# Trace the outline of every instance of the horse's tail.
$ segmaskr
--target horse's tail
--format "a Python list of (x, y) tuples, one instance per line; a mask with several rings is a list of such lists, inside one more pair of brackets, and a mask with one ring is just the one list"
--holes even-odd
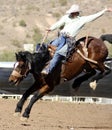
[(101, 35), (100, 38), (102, 41), (106, 41), (112, 44), (112, 34), (103, 34), (105, 35)]
[(112, 58), (107, 57), (105, 60), (106, 61), (111, 61), (112, 63)]

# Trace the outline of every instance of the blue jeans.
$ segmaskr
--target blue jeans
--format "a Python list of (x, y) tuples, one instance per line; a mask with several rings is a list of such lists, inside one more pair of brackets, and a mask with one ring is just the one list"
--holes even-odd
[(66, 43), (66, 38), (63, 36), (59, 36), (59, 37), (54, 40), (53, 40), (51, 44), (57, 47), (57, 50), (56, 51), (60, 50)]
[(65, 57), (57, 53), (55, 53), (49, 64), (48, 71), (48, 73), (50, 73), (54, 70), (57, 65), (61, 63), (61, 62), (64, 58)]
[(76, 43), (71, 41), (75, 39), (74, 38), (72, 39), (68, 37), (63, 36), (59, 36), (58, 38), (51, 42), (51, 44), (57, 47), (56, 51), (47, 68), (43, 69), (48, 73), (51, 73), (60, 62), (61, 64), (62, 59), (63, 61), (64, 59), (74, 46), (74, 44)]
[(51, 73), (60, 62), (61, 64), (61, 62), (64, 58), (65, 57), (56, 52), (58, 51), (66, 44), (66, 38), (63, 36), (59, 36), (58, 38), (54, 40), (51, 44), (57, 46), (57, 48), (55, 53), (49, 64), (48, 68), (46, 68), (46, 71), (49, 73)]

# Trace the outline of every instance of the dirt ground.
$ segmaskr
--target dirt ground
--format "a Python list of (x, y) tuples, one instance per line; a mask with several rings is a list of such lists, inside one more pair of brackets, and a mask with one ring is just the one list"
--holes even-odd
[[(40, 101), (33, 106), (30, 117), (27, 122), (22, 122), (20, 119), (20, 117), (14, 117), (13, 115), (16, 104), (18, 100), (12, 99), (0, 99), (0, 130), (112, 130), (112, 105), (108, 105), (88, 104), (82, 104), (68, 103), (56, 102), (44, 101)], [(29, 101), (28, 100), (25, 104), (25, 106), (26, 106)]]

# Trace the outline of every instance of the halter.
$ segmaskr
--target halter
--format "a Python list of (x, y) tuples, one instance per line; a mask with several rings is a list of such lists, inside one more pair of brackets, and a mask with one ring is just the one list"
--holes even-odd
[[(19, 72), (14, 69), (11, 75), (14, 76), (16, 76), (18, 78), (24, 78), (28, 75), (27, 74), (31, 69), (31, 64), (32, 63), (28, 62), (28, 68), (26, 68), (26, 70), (24, 74), (23, 75), (19, 73)], [(18, 67), (17, 66), (15, 62), (14, 68)], [(27, 64), (26, 63), (26, 65), (27, 65)]]
[(21, 78), (25, 76), (23, 75), (22, 75), (18, 72), (15, 70), (13, 70), (12, 74), (10, 75), (15, 76), (19, 78)]

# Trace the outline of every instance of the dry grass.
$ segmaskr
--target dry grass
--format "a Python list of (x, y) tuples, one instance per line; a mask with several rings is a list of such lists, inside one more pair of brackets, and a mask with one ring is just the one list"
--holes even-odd
[[(0, 49), (0, 53), (3, 53), (4, 51), (8, 51), (10, 45), (10, 51), (21, 49), (23, 49), (22, 43), (23, 45), (25, 41), (26, 42), (35, 44), (44, 36), (45, 32), (46, 27), (47, 28), (54, 23), (69, 9), (72, 4), (80, 4), (80, 7), (82, 11), (82, 15), (87, 15), (92, 14), (104, 8), (106, 4), (109, 8), (110, 5), (112, 5), (112, 1), (110, 0), (104, 0), (106, 1), (98, 0), (91, 0), (91, 4), (90, 5), (90, 0), (85, 0), (81, 1), (77, 0), (68, 0), (50, 0), (52, 1), (46, 0), (43, 1), (39, 0), (32, 0), (28, 2), (25, 0), (15, 0), (17, 1), (9, 0), (6, 1), (0, 0), (0, 44), (1, 48)], [(93, 36), (98, 37), (104, 33), (111, 33), (112, 31), (111, 27), (112, 19), (112, 15), (111, 13), (107, 13), (102, 17), (98, 19), (98, 20), (88, 24), (84, 28), (79, 34), (76, 38), (79, 38), (88, 34), (88, 33)], [(54, 33), (49, 34), (48, 39), (52, 39), (56, 36), (56, 32), (52, 32)], [(34, 33), (34, 28), (38, 28), (38, 32)], [(12, 41), (14, 40), (19, 42), (15, 45)]]

